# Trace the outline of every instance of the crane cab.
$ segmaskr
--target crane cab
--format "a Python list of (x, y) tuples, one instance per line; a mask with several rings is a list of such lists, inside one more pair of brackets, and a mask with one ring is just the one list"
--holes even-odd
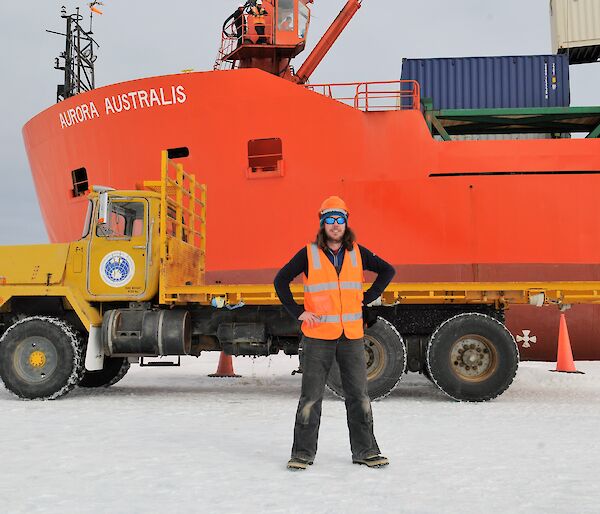
[(310, 22), (310, 10), (308, 5), (313, 0), (273, 0), (275, 14), (273, 32), (274, 30), (274, 43), (278, 45), (294, 47), (293, 57), (303, 50), (306, 42), (306, 38)]
[(273, 74), (284, 75), (289, 71), (289, 61), (304, 50), (310, 23), (310, 5), (314, 0), (263, 0), (260, 15), (255, 0), (249, 0), (229, 17), (224, 24), (222, 43), (215, 69), (248, 68), (258, 68)]

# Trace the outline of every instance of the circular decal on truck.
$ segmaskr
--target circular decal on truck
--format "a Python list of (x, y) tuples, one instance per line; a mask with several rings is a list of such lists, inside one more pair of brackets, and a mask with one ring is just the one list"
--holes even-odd
[(132, 258), (127, 253), (119, 251), (108, 253), (102, 260), (100, 266), (100, 274), (104, 282), (111, 287), (115, 287), (116, 288), (125, 286), (131, 281), (135, 273), (135, 264)]

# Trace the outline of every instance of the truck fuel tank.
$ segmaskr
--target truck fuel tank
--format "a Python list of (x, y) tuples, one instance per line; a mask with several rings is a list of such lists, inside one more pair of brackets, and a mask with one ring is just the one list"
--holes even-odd
[(106, 312), (103, 318), (102, 333), (102, 342), (105, 353), (110, 356), (127, 356), (131, 355), (148, 356), (189, 355), (191, 347), (191, 322), (190, 313), (185, 310), (148, 310), (118, 309)]

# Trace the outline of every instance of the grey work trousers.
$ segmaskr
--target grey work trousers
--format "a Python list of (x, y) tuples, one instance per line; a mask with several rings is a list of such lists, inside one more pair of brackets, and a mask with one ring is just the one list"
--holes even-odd
[(318, 434), (320, 423), (323, 394), (328, 375), (334, 359), (338, 362), (344, 391), (351, 450), (353, 459), (363, 459), (380, 453), (373, 431), (373, 421), (371, 405), (367, 390), (367, 374), (363, 339), (350, 340), (343, 336), (336, 340), (325, 340), (309, 338), (304, 335), (302, 343), (302, 388), (296, 416), (292, 456), (313, 461), (317, 451)]

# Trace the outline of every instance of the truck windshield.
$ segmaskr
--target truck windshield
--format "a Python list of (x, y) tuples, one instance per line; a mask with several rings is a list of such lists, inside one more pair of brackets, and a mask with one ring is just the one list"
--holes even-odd
[(111, 201), (109, 220), (107, 225), (97, 227), (97, 236), (104, 237), (120, 237), (125, 238), (138, 237), (143, 235), (144, 219), (144, 203), (140, 201), (135, 202), (117, 201)]

